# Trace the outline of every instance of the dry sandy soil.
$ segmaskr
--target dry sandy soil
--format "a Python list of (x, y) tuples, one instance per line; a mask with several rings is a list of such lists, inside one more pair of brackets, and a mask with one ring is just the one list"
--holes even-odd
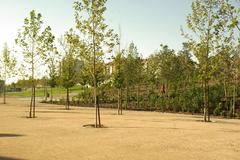
[(94, 123), (94, 109), (90, 108), (73, 108), (69, 111), (64, 110), (63, 106), (50, 105), (44, 104), (37, 104), (37, 118), (33, 119), (25, 118), (28, 114), (28, 101), (21, 99), (9, 99), (7, 106), (0, 103), (0, 159), (7, 160), (15, 160), (19, 159), (30, 160), (180, 160), (240, 160), (240, 120), (235, 120), (213, 119), (213, 123), (201, 123), (202, 117), (197, 116), (149, 112), (141, 112), (127, 111), (121, 116), (116, 115), (116, 110), (106, 109), (102, 109), (102, 121), (106, 128), (99, 129), (91, 128), (84, 128), (83, 125)]

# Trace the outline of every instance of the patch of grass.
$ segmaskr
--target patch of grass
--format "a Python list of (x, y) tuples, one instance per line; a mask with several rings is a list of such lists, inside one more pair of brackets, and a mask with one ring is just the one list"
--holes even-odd
[[(19, 97), (31, 97), (31, 88), (30, 88), (28, 89), (27, 89), (21, 92), (8, 92), (7, 94), (8, 96)], [(57, 87), (53, 88), (53, 95), (56, 96), (62, 95), (66, 93), (66, 89), (61, 87)], [(43, 97), (44, 95), (44, 88), (36, 88), (36, 97)], [(70, 87), (70, 92), (73, 93), (79, 93), (81, 89), (79, 86), (75, 86), (71, 88)], [(47, 90), (50, 95), (50, 87), (48, 87)]]

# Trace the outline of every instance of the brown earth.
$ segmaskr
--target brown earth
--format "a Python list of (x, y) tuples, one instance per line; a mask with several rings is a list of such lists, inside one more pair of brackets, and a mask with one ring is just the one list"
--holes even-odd
[(117, 110), (105, 109), (101, 109), (102, 117), (102, 121), (106, 128), (99, 129), (91, 128), (84, 128), (83, 125), (94, 123), (94, 108), (73, 108), (68, 111), (64, 110), (64, 106), (60, 106), (44, 104), (37, 104), (37, 118), (34, 119), (26, 118), (28, 114), (28, 100), (12, 98), (7, 105), (0, 104), (0, 159), (7, 160), (21, 159), (28, 160), (193, 160), (240, 160), (240, 120), (213, 119), (213, 123), (202, 123), (202, 116), (197, 116), (174, 114), (151, 112), (141, 112), (127, 111), (121, 116), (116, 115)]

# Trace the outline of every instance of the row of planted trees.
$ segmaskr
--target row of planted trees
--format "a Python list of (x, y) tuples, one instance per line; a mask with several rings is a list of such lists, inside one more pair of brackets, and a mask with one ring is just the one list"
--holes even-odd
[[(106, 0), (96, 0), (82, 1), (80, 0), (73, 3), (75, 22), (76, 26), (68, 31), (56, 42), (55, 38), (49, 26), (44, 28), (41, 14), (31, 11), (29, 17), (24, 20), (24, 24), (19, 33), (16, 42), (21, 48), (24, 61), (23, 65), (19, 69), (24, 77), (28, 76), (31, 81), (32, 94), (31, 99), (29, 117), (35, 117), (35, 99), (36, 77), (40, 72), (44, 72), (43, 65), (47, 70), (47, 75), (49, 84), (52, 88), (59, 84), (66, 89), (66, 108), (69, 108), (69, 88), (77, 84), (82, 85), (85, 89), (79, 94), (78, 99), (84, 102), (93, 102), (96, 110), (96, 118), (95, 127), (101, 127), (99, 101), (104, 102), (108, 100), (117, 104), (118, 110), (118, 114), (122, 114), (122, 109), (134, 105), (138, 108), (149, 106), (154, 109), (165, 111), (178, 111), (196, 113), (204, 112), (204, 121), (210, 121), (210, 113), (221, 114), (224, 112), (234, 116), (236, 112), (236, 104), (238, 96), (239, 80), (239, 64), (240, 60), (239, 53), (239, 9), (226, 0), (195, 0), (192, 4), (192, 13), (187, 16), (187, 25), (190, 31), (187, 33), (182, 30), (182, 35), (186, 38), (186, 42), (181, 50), (177, 52), (171, 49), (166, 45), (161, 45), (160, 49), (146, 59), (143, 59), (138, 52), (137, 46), (132, 42), (127, 49), (122, 49), (120, 44), (121, 38), (114, 33), (105, 22), (104, 16)], [(110, 63), (106, 63), (106, 53), (112, 53), (115, 46), (115, 53)], [(14, 59), (4, 64), (11, 64), (8, 68), (16, 65)]]
[[(99, 83), (98, 78), (99, 73), (102, 72), (101, 66), (104, 64), (104, 55), (111, 52), (113, 48), (117, 43), (117, 37), (105, 22), (105, 20), (103, 16), (106, 10), (105, 3), (106, 5), (106, 0), (94, 0), (86, 1), (84, 0), (74, 1), (73, 5), (75, 21), (75, 27), (66, 32), (57, 45), (55, 36), (53, 34), (50, 26), (45, 27), (42, 19), (42, 15), (34, 10), (30, 12), (29, 17), (25, 18), (23, 26), (22, 26), (16, 39), (16, 44), (21, 48), (21, 52), (17, 53), (22, 53), (23, 61), (18, 67), (18, 70), (23, 77), (31, 79), (32, 96), (31, 94), (29, 117), (31, 118), (35, 118), (36, 94), (36, 78), (40, 75), (47, 70), (50, 86), (53, 87), (56, 85), (56, 79), (58, 79), (63, 87), (65, 87), (67, 91), (67, 95), (69, 95), (69, 88), (75, 84), (77, 79), (82, 79), (79, 74), (78, 70), (81, 69), (81, 75), (85, 76), (87, 80), (85, 83), (87, 83), (93, 87), (94, 95), (93, 93), (94, 104), (96, 111), (96, 120), (95, 127), (101, 127), (100, 117), (100, 113), (97, 96)], [(69, 96), (67, 96), (67, 102), (69, 102)]]
[[(199, 65), (192, 57), (192, 53), (188, 43), (184, 43), (182, 51), (176, 52), (165, 45), (161, 45), (161, 49), (147, 59), (142, 59), (138, 53), (135, 45), (131, 43), (128, 49), (123, 51), (115, 57), (111, 65), (113, 68), (113, 72), (110, 76), (110, 81), (101, 86), (102, 87), (100, 95), (103, 105), (107, 103), (118, 108), (118, 113), (122, 114), (122, 108), (141, 110), (155, 110), (175, 112), (179, 112), (200, 113), (204, 112), (204, 84), (202, 80)], [(237, 78), (239, 74), (239, 70), (235, 68), (240, 59), (238, 46), (232, 50), (228, 58), (228, 62), (219, 60), (220, 53), (212, 57), (209, 61), (210, 65), (211, 65), (209, 85), (207, 91), (209, 110), (209, 114), (228, 116), (235, 116), (236, 103), (239, 108), (239, 79)], [(221, 72), (225, 62), (231, 64), (228, 69), (229, 71), (227, 76)], [(78, 98), (85, 102), (90, 102), (85, 99), (90, 97), (84, 97), (81, 93)]]
[[(189, 33), (185, 33), (182, 29), (182, 33), (188, 43), (184, 43), (182, 51), (177, 53), (165, 46), (147, 59), (145, 65), (146, 74), (144, 77), (148, 79), (144, 84), (156, 86), (163, 94), (159, 94), (155, 100), (161, 99), (163, 102), (166, 98), (165, 105), (168, 108), (171, 102), (174, 109), (178, 106), (185, 108), (184, 106), (193, 99), (192, 103), (189, 103), (193, 109), (196, 103), (198, 108), (203, 106), (204, 121), (210, 121), (210, 114), (214, 111), (219, 112), (220, 108), (228, 108), (230, 116), (231, 115), (235, 116), (236, 102), (238, 94), (239, 78), (239, 25), (239, 9), (235, 8), (229, 1), (223, 0), (197, 0), (192, 3), (192, 13), (187, 16), (187, 25), (189, 29)], [(126, 88), (130, 84), (125, 75), (126, 83)], [(137, 86), (139, 82), (138, 80), (134, 80)], [(227, 102), (231, 103), (230, 110), (229, 108)], [(136, 74), (130, 74), (132, 79)], [(220, 106), (220, 101), (225, 106)], [(139, 72), (135, 72), (140, 77)], [(145, 82), (142, 79), (140, 82)], [(137, 68), (135, 64), (134, 68)]]

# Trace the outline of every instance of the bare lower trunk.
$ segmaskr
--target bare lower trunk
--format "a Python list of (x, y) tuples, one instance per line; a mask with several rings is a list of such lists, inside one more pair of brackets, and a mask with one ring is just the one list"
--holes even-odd
[(6, 104), (6, 85), (4, 80), (3, 89), (3, 104)]
[[(31, 95), (30, 108), (29, 114), (29, 118), (32, 118), (32, 113), (33, 99), (33, 95)], [(33, 90), (33, 89), (32, 88), (32, 90)]]
[(47, 101), (48, 95), (47, 87), (45, 85), (44, 89), (45, 97), (45, 101)]
[(208, 118), (208, 122), (210, 122), (210, 110), (209, 97), (209, 85), (207, 83), (207, 108)]
[(237, 94), (236, 89), (236, 84), (234, 84), (233, 96), (233, 100), (232, 111), (232, 116), (235, 117), (235, 111), (236, 97), (236, 92)]
[(67, 90), (66, 99), (66, 109), (69, 110), (70, 109), (69, 106), (69, 88), (65, 89)]
[(118, 90), (118, 115), (122, 115), (122, 90), (120, 87)]
[(120, 88), (118, 88), (118, 115), (120, 115)]
[(169, 94), (170, 86), (168, 80), (166, 83), (166, 89), (165, 93), (166, 91), (167, 101), (166, 106), (169, 111), (170, 107), (170, 92)]
[(100, 113), (99, 98), (97, 94), (97, 88), (94, 87), (94, 100), (95, 114), (95, 127), (97, 128), (101, 128), (102, 127), (101, 122)]
[[(95, 128), (98, 128), (98, 113), (97, 100), (97, 94), (96, 96), (97, 92), (96, 94), (97, 90), (96, 92), (96, 86), (94, 86), (94, 100), (95, 114)], [(95, 84), (94, 83), (94, 85), (95, 85)]]
[(33, 118), (35, 118), (35, 108), (36, 100), (35, 99), (36, 95), (35, 92), (36, 94), (35, 89), (35, 85), (34, 83), (33, 90)]
[(206, 85), (204, 82), (204, 87), (203, 92), (204, 96), (203, 94), (204, 106), (204, 111), (203, 109), (204, 115), (204, 122), (207, 122), (207, 114), (206, 107), (207, 109), (206, 102), (206, 93), (205, 89), (206, 91), (205, 87), (206, 89)]
[(101, 125), (100, 112), (99, 102), (97, 94), (97, 88), (94, 87), (94, 100), (95, 114), (95, 127), (97, 128), (101, 128)]
[(97, 104), (98, 118), (98, 127), (101, 128), (101, 124), (100, 111), (99, 98), (97, 95)]
[(224, 99), (226, 103), (225, 104), (224, 108), (227, 108), (227, 111), (230, 111), (228, 109), (228, 105), (227, 92), (226, 81), (224, 77), (224, 82), (223, 86), (224, 92)]
[(53, 88), (51, 86), (51, 95), (50, 100), (52, 104), (53, 101)]
[(137, 108), (139, 108), (139, 85), (137, 85)]
[(209, 104), (208, 99), (208, 84), (205, 80), (204, 83), (204, 122), (210, 121), (209, 105), (208, 102)]
[(32, 80), (32, 85), (31, 96), (30, 105), (29, 118), (32, 118), (32, 114), (33, 100), (33, 91), (34, 93), (33, 88), (33, 82)]
[(126, 100), (125, 111), (128, 107), (128, 103), (129, 93), (129, 87), (127, 85), (126, 90)]
[(123, 114), (122, 111), (123, 110), (122, 105), (122, 88), (120, 88), (120, 114), (122, 115)]

